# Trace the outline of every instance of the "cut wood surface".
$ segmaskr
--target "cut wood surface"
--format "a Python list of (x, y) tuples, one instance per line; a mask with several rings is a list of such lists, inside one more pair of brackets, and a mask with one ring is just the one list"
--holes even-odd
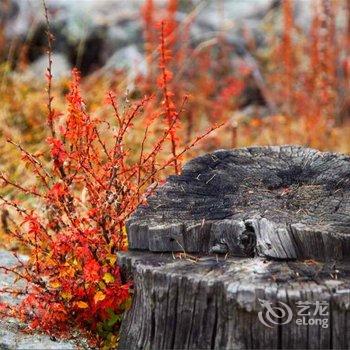
[[(156, 254), (148, 252), (119, 253), (119, 263), (122, 267), (125, 275), (133, 274), (135, 289), (133, 303), (123, 322), (120, 337), (119, 349), (320, 349), (350, 349), (350, 343), (350, 291), (350, 266), (349, 262), (327, 263), (308, 261), (304, 262), (290, 261), (285, 262), (268, 260), (261, 258), (229, 258), (210, 256), (195, 259), (174, 257), (170, 254)], [(266, 326), (259, 319), (259, 312), (263, 311), (262, 301), (267, 301), (275, 307), (285, 307), (281, 302), (290, 308), (291, 319), (281, 318)], [(319, 319), (328, 324), (324, 328), (322, 324), (298, 325), (299, 302), (309, 303), (312, 314), (306, 317), (306, 322), (311, 319)], [(317, 302), (328, 302), (327, 314), (312, 316)]]
[(273, 147), (257, 147), (232, 150), (220, 150), (194, 159), (185, 165), (181, 175), (169, 177), (164, 185), (148, 200), (148, 204), (140, 207), (128, 222), (127, 226), (130, 249), (142, 249), (157, 252), (183, 251), (191, 253), (220, 253), (246, 257), (258, 256), (279, 259), (301, 259), (310, 258), (324, 261), (348, 259), (350, 248), (350, 156), (324, 152), (297, 146), (275, 146)]

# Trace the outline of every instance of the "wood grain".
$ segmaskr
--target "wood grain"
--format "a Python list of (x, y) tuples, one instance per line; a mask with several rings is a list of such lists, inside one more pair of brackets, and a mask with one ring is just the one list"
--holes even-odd
[[(194, 261), (187, 259), (173, 258), (172, 254), (156, 254), (148, 252), (119, 253), (119, 262), (123, 269), (125, 276), (133, 275), (135, 291), (133, 303), (122, 324), (119, 349), (350, 349), (350, 333), (348, 328), (350, 323), (350, 266), (349, 262), (330, 263), (316, 262), (270, 261), (260, 258), (233, 258), (227, 259), (217, 256), (206, 256)], [(297, 307), (299, 301), (310, 302), (325, 301), (329, 302), (327, 321), (329, 326), (325, 329), (320, 325), (296, 325)], [(279, 306), (279, 301), (286, 303), (293, 311), (293, 318), (290, 323), (274, 325), (269, 329), (258, 320), (258, 312), (263, 310), (258, 299), (270, 301), (275, 306)]]
[(130, 249), (142, 249), (157, 252), (184, 251), (191, 253), (219, 253), (246, 256), (257, 256), (281, 259), (317, 259), (323, 261), (349, 259), (350, 239), (350, 158), (344, 155), (320, 152), (312, 149), (295, 146), (277, 146), (275, 147), (261, 147), (232, 150), (221, 150), (194, 159), (186, 164), (180, 176), (170, 176), (167, 181), (149, 200), (147, 205), (140, 207), (127, 223), (128, 236)]

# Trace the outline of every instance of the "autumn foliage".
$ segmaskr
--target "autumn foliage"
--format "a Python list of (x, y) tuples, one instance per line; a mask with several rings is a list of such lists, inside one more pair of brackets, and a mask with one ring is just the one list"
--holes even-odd
[[(227, 122), (231, 115), (230, 111), (236, 108), (238, 98), (244, 87), (244, 83), (237, 70), (233, 68), (232, 61), (230, 57), (230, 45), (225, 38), (218, 38), (201, 43), (196, 46), (191, 43), (190, 32), (195, 16), (190, 13), (187, 18), (180, 23), (176, 18), (176, 14), (180, 5), (178, 0), (169, 0), (163, 8), (153, 0), (146, 0), (141, 10), (144, 31), (145, 51), (147, 66), (147, 76), (139, 77), (137, 89), (141, 91), (148, 91), (157, 82), (163, 85), (162, 81), (167, 80), (168, 86), (171, 86), (172, 94), (167, 100), (171, 99), (172, 103), (166, 102), (171, 107), (171, 103), (181, 104), (185, 94), (190, 97), (181, 118), (183, 135), (188, 142), (203, 126), (209, 127), (217, 123)], [(162, 74), (159, 78), (158, 72), (155, 68), (155, 54), (158, 50), (160, 44), (163, 48), (162, 61), (160, 67)], [(158, 35), (159, 29), (157, 23), (163, 23), (164, 27), (161, 32), (168, 38), (166, 42)], [(172, 52), (173, 59), (168, 63), (167, 52)], [(167, 71), (163, 69), (165, 61), (167, 65)], [(231, 146), (236, 146), (234, 139)], [(172, 112), (168, 107), (168, 115)], [(220, 142), (216, 142), (217, 147)]]
[[(1, 309), (4, 314), (16, 317), (28, 323), (30, 328), (43, 330), (51, 334), (70, 335), (70, 331), (77, 328), (104, 337), (109, 336), (119, 328), (122, 314), (130, 303), (130, 282), (123, 280), (118, 266), (116, 253), (127, 248), (125, 229), (125, 221), (140, 203), (144, 202), (161, 181), (166, 171), (180, 172), (182, 156), (216, 127), (210, 129), (187, 144), (180, 146), (177, 133), (187, 96), (178, 107), (174, 100), (170, 85), (173, 73), (167, 68), (172, 58), (172, 53), (168, 46), (169, 33), (167, 23), (163, 21), (158, 26), (160, 39), (158, 80), (159, 96), (145, 96), (132, 103), (126, 98), (123, 102), (111, 91), (107, 93), (105, 101), (112, 118), (90, 115), (80, 91), (80, 74), (74, 68), (66, 100), (66, 113), (60, 113), (53, 108), (51, 62), (50, 51), (47, 76), (48, 84), (48, 127), (50, 134), (46, 141), (48, 151), (40, 154), (33, 154), (11, 140), (7, 140), (22, 153), (22, 160), (33, 173), (37, 181), (34, 186), (26, 187), (14, 181), (4, 173), (0, 175), (4, 187), (11, 187), (18, 193), (34, 199), (35, 204), (30, 206), (27, 201), (12, 200), (2, 196), (4, 210), (17, 215), (17, 221), (11, 220), (11, 214), (5, 221), (6, 233), (29, 249), (29, 261), (18, 260), (18, 264), (15, 268), (0, 267), (25, 282), (23, 288), (8, 289), (3, 291), (24, 296), (19, 306), (2, 305)], [(133, 150), (134, 126), (140, 119), (145, 126), (138, 151)], [(169, 156), (163, 150), (170, 149)]]
[(295, 19), (295, 0), (284, 0), (282, 4), (282, 25), (280, 37), (270, 37), (270, 44), (272, 48), (271, 59), (268, 81), (270, 92), (281, 114), (294, 117), (300, 119), (305, 143), (321, 149), (331, 136), (335, 125), (344, 122), (344, 117), (348, 118), (349, 108), (348, 90), (349, 34), (349, 28), (348, 24), (343, 28), (339, 26), (342, 21), (350, 16), (348, 2), (323, 0), (310, 2), (311, 14), (311, 22), (307, 32), (303, 32)]
[[(166, 6), (160, 7), (152, 0), (147, 0), (143, 6), (142, 15), (144, 28), (145, 49), (149, 74), (146, 79), (141, 79), (140, 90), (150, 82), (155, 81), (154, 58), (158, 40), (154, 24), (161, 16), (170, 22), (171, 38), (168, 43), (175, 59), (171, 63), (173, 74), (171, 85), (175, 94), (172, 98), (179, 103), (184, 91), (192, 97), (182, 117), (184, 133), (188, 138), (204, 124), (208, 125), (222, 121), (228, 122), (225, 127), (225, 137), (210, 139), (213, 144), (211, 148), (228, 147), (260, 143), (297, 143), (323, 149), (333, 149), (337, 142), (337, 126), (348, 121), (349, 107), (349, 34), (349, 7), (346, 1), (317, 0), (304, 3), (299, 12), (307, 8), (311, 17), (308, 25), (298, 22), (296, 9), (301, 3), (294, 0), (282, 1), (273, 21), (266, 25), (265, 45), (261, 45), (248, 27), (242, 33), (243, 43), (232, 41), (231, 34), (224, 29), (197, 42), (190, 34), (195, 17), (196, 8), (181, 21), (176, 19), (176, 9), (181, 5), (176, 1), (168, 1)], [(256, 94), (256, 101), (252, 102), (253, 111), (243, 111), (247, 104), (245, 97), (250, 94)]]

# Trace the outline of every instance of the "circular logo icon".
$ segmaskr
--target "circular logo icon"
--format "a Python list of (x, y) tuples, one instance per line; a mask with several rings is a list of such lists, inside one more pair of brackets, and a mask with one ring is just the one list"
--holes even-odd
[(272, 328), (277, 325), (282, 324), (287, 324), (291, 322), (293, 315), (291, 308), (286, 304), (278, 300), (278, 305), (272, 305), (272, 302), (265, 300), (259, 299), (260, 304), (264, 309), (258, 313), (258, 317), (261, 323), (267, 327)]

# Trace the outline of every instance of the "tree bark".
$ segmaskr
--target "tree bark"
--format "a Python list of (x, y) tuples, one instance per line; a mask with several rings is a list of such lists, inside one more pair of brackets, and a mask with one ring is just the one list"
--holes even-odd
[[(119, 253), (119, 262), (126, 275), (132, 274), (134, 279), (134, 293), (133, 303), (122, 324), (119, 348), (124, 349), (350, 349), (350, 307), (350, 264), (346, 262), (339, 263), (293, 262), (270, 261), (259, 258), (226, 258), (217, 256), (205, 257), (193, 261), (189, 257), (175, 258), (170, 254), (156, 254), (148, 252)], [(264, 310), (259, 300), (271, 302), (273, 307), (281, 306), (280, 301), (289, 306), (293, 317), (290, 322), (283, 324), (287, 319), (272, 318), (275, 323), (268, 323), (271, 327), (264, 325), (259, 319), (258, 313)], [(324, 329), (321, 323), (314, 325), (297, 325), (297, 319), (304, 319), (298, 316), (298, 302), (308, 302), (315, 303), (323, 301), (329, 303), (327, 316), (313, 315), (316, 307), (313, 303), (308, 311), (312, 315), (305, 318), (306, 322), (327, 322), (328, 326)]]

